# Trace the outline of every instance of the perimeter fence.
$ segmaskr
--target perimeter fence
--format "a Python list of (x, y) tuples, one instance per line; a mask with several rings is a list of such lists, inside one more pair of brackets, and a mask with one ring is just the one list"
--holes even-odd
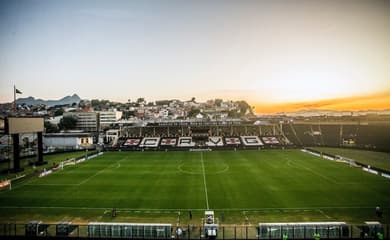
[[(188, 225), (184, 226), (174, 226), (170, 224), (151, 224), (129, 223), (101, 223), (75, 224), (67, 222), (63, 222), (55, 224), (48, 224), (37, 221), (33, 221), (26, 224), (4, 223), (0, 225), (0, 239), (7, 238), (23, 238), (30, 239), (34, 238), (51, 239), (155, 239), (212, 239), (207, 234), (207, 229), (203, 226)], [(255, 225), (221, 225), (217, 227), (217, 235), (215, 239), (289, 239), (390, 239), (389, 224), (382, 224), (374, 222), (374, 223), (358, 225), (342, 224), (316, 224), (310, 223), (306, 224), (282, 223), (267, 223)]]

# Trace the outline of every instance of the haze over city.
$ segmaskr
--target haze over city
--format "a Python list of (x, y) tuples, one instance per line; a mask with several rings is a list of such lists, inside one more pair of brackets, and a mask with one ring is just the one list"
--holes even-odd
[(83, 98), (108, 99), (123, 102), (143, 97), (147, 100), (172, 99), (176, 98), (184, 100), (194, 97), (199, 101), (217, 98), (248, 101), (261, 114), (310, 108), (340, 110), (390, 109), (390, 1), (385, 1), (63, 1), (0, 1), (0, 103), (13, 101), (13, 85), (24, 93), (18, 97), (32, 96), (47, 99), (56, 99), (76, 92)]

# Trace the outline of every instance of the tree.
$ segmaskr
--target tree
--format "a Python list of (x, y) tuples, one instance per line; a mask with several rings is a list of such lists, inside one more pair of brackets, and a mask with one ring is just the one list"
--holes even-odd
[(160, 106), (168, 105), (173, 101), (171, 100), (158, 100), (154, 102), (157, 104), (155, 105)]
[(92, 107), (96, 107), (99, 106), (100, 102), (98, 99), (92, 99), (91, 101), (91, 105)]
[(238, 110), (230, 110), (228, 113), (228, 117), (231, 118), (236, 118), (240, 117), (240, 114), (236, 111)]
[(190, 118), (193, 118), (200, 113), (200, 109), (194, 108), (194, 107), (188, 112), (187, 116)]
[(59, 108), (54, 112), (54, 116), (62, 116), (64, 112), (65, 111), (61, 108)]
[(140, 104), (145, 102), (145, 99), (141, 97), (137, 99), (137, 103)]
[(214, 103), (216, 104), (214, 105), (220, 107), (222, 102), (224, 101), (221, 99), (215, 99)]
[(238, 106), (239, 109), (242, 116), (246, 114), (245, 113), (247, 112), (248, 109), (250, 113), (253, 114), (252, 108), (251, 107), (247, 102), (242, 100), (243, 101), (239, 101), (237, 102)]
[(135, 111), (124, 111), (123, 110), (122, 119), (129, 119), (130, 117), (134, 117), (135, 115)]
[(51, 122), (45, 121), (44, 124), (45, 132), (48, 133), (54, 133), (58, 132), (58, 127), (56, 125), (49, 123)]
[(66, 116), (61, 119), (59, 124), (58, 125), (59, 129), (64, 130), (68, 130), (75, 129), (77, 123), (77, 119), (71, 116)]

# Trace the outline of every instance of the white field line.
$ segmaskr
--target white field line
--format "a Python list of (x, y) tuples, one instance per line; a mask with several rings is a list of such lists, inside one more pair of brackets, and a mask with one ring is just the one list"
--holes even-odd
[(327, 219), (331, 219), (332, 218), (328, 215), (324, 213), (325, 212), (319, 209), (318, 212), (325, 216)]
[(321, 174), (316, 171), (315, 171), (308, 167), (301, 164), (297, 164), (295, 161), (293, 164), (297, 165), (302, 168), (307, 170), (316, 175), (334, 184), (340, 184), (334, 180), (333, 179), (328, 177)]
[[(221, 211), (258, 211), (281, 210), (287, 210), (316, 211), (321, 213), (321, 209), (372, 209), (372, 206), (339, 206), (335, 207), (319, 207), (297, 208), (238, 208), (216, 209), (212, 210)], [(59, 206), (6, 206), (2, 205), (4, 206), (0, 206), (0, 209), (29, 209), (27, 208), (34, 209), (65, 209), (86, 210), (103, 210), (112, 209), (112, 207), (81, 207)], [(196, 208), (184, 208), (180, 209), (168, 208), (164, 209), (156, 208), (117, 208), (117, 210), (128, 211), (186, 211), (190, 210), (197, 211), (204, 211), (204, 209)]]
[(119, 160), (112, 164), (111, 164), (99, 171), (94, 174), (81, 182), (77, 184), (74, 185), (81, 185), (85, 183), (91, 179), (92, 178), (100, 174), (106, 170), (106, 169), (110, 168), (114, 165), (118, 167), (115, 168), (119, 168), (120, 166), (120, 161), (121, 161), (125, 158), (123, 158)]
[[(103, 169), (90, 176), (82, 181), (78, 183), (71, 184), (67, 184), (57, 183), (59, 184), (53, 183), (43, 183), (41, 184), (37, 183), (33, 183), (39, 180), (37, 179), (33, 180), (28, 183), (20, 185), (14, 188), (17, 188), (25, 186), (79, 186), (85, 183), (91, 179), (92, 178), (98, 175), (107, 169), (115, 165), (117, 169), (121, 167), (120, 162), (126, 158), (123, 158), (113, 163), (109, 165)], [(56, 173), (62, 174), (62, 172), (58, 172), (58, 170)], [(81, 168), (76, 168), (76, 170), (79, 169)], [(86, 166), (88, 165), (83, 165)], [(70, 170), (73, 171), (75, 170)]]
[(203, 158), (203, 152), (201, 152), (201, 161), (203, 174), (204, 186), (205, 192), (206, 204), (207, 210), (209, 209), (208, 194), (206, 180), (205, 174), (205, 170)]
[(304, 166), (301, 166), (305, 169), (313, 173), (318, 176), (319, 176), (328, 181), (334, 184), (339, 184), (334, 180), (333, 179), (321, 174), (316, 171), (315, 171), (308, 167)]
[(32, 184), (24, 184), (24, 186), (76, 186), (79, 184), (54, 184), (56, 183), (50, 184), (51, 183), (43, 184), (36, 184), (30, 183)]
[(85, 183), (94, 177), (98, 175), (104, 171), (108, 168), (112, 166), (110, 165), (108, 166), (92, 175), (84, 180), (77, 184), (75, 185), (81, 185)]

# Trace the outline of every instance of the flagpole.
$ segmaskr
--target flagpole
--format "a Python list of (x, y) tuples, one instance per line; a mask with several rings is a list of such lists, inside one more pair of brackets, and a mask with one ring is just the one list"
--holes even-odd
[(16, 113), (16, 88), (14, 84), (14, 110)]

